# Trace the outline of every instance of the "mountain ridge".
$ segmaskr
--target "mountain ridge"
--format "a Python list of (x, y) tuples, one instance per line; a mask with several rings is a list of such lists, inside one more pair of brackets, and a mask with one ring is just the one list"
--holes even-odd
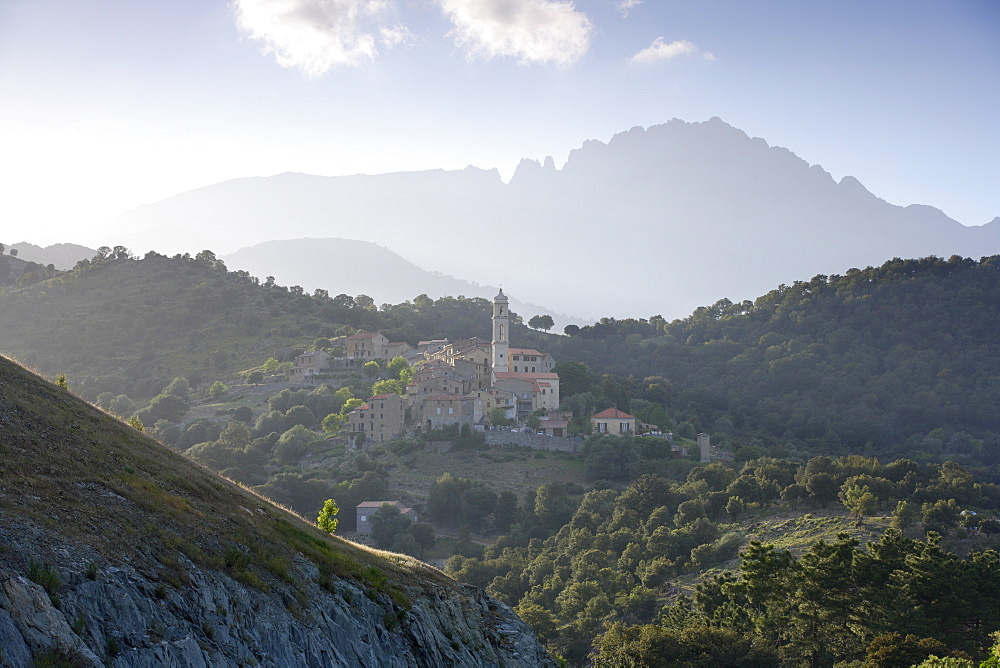
[[(481, 284), (502, 282), (509, 291), (564, 312), (623, 315), (656, 311), (675, 318), (722, 297), (751, 298), (774, 285), (808, 275), (879, 264), (889, 257), (959, 256), (980, 257), (1000, 252), (1000, 225), (969, 229), (928, 205), (900, 206), (883, 201), (850, 176), (836, 182), (829, 173), (794, 154), (714, 118), (697, 124), (678, 120), (616, 134), (606, 143), (591, 139), (572, 151), (560, 170), (551, 162), (523, 161), (507, 184), (494, 169), (434, 170), (367, 176), (322, 177), (291, 174), (223, 182), (126, 213), (112, 224), (114, 238), (137, 250), (164, 237), (227, 254), (236, 247), (271, 240), (279, 227), (284, 236), (340, 237), (380, 243), (404, 255), (409, 261)], [(607, 290), (624, 282), (626, 290)]]

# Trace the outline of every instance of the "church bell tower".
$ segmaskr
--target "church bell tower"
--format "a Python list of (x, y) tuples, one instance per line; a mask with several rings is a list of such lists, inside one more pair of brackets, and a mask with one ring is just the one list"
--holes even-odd
[(509, 372), (509, 316), (508, 299), (504, 294), (501, 288), (498, 294), (494, 299), (493, 314), (492, 318), (493, 326), (492, 355), (493, 372)]

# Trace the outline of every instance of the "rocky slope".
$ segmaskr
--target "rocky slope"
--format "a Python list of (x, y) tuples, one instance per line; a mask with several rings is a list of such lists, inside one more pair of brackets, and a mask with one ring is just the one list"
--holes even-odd
[(505, 606), (423, 564), (403, 556), (368, 550), (319, 532), (315, 527), (183, 459), (55, 386), (50, 385), (4, 358), (0, 358), (0, 543), (0, 666), (29, 666), (44, 661), (83, 666), (252, 666), (522, 666), (555, 665), (528, 628)]

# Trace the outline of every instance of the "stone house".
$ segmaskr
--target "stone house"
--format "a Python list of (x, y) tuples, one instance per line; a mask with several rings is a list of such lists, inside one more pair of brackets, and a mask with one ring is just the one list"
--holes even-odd
[(361, 503), (356, 507), (357, 519), (357, 534), (370, 535), (372, 530), (371, 523), (371, 517), (384, 505), (389, 505), (397, 507), (400, 511), (400, 514), (410, 519), (414, 523), (419, 521), (418, 515), (414, 509), (405, 506), (399, 501), (366, 501)]
[(636, 417), (615, 408), (609, 408), (591, 417), (593, 432), (597, 434), (607, 434), (619, 436), (634, 436), (636, 433)]
[(421, 427), (428, 431), (452, 425), (473, 425), (473, 399), (456, 394), (438, 394), (424, 397), (420, 405), (420, 421)]
[(415, 349), (412, 346), (406, 342), (388, 342), (383, 346), (383, 350), (382, 352), (385, 359), (392, 359), (398, 356), (405, 356), (406, 353)]
[(361, 332), (347, 337), (345, 341), (345, 356), (359, 360), (368, 361), (378, 359), (383, 359), (385, 356), (384, 348), (389, 342), (388, 338), (380, 333), (371, 333)]
[(288, 382), (307, 383), (312, 382), (312, 378), (328, 368), (330, 364), (330, 355), (324, 351), (307, 351), (295, 357), (293, 365), (288, 372)]
[(358, 434), (365, 434), (365, 442), (383, 442), (400, 437), (405, 432), (405, 402), (398, 394), (382, 394), (374, 396), (366, 403), (350, 412), (348, 416), (348, 431), (353, 440)]

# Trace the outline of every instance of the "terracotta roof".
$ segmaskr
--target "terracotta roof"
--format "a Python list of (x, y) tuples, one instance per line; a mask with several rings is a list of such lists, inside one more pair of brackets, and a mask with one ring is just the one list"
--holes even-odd
[(626, 413), (615, 408), (610, 408), (593, 416), (593, 418), (604, 419), (635, 419), (635, 416)]
[(369, 400), (370, 401), (377, 399), (385, 399), (395, 395), (393, 394), (395, 393), (389, 393), (385, 394), (382, 394), (371, 397)]
[(550, 372), (496, 372), (495, 374), (497, 378), (507, 378), (523, 380), (559, 380), (558, 374)]
[(509, 354), (512, 355), (518, 354), (519, 355), (533, 355), (545, 357), (545, 354), (538, 351), (534, 349), (529, 349), (509, 348)]
[(559, 420), (555, 419), (545, 420), (544, 419), (540, 421), (539, 429), (544, 429), (548, 428), (566, 428), (568, 425), (568, 420)]
[(359, 406), (352, 410), (351, 413), (357, 412), (365, 410), (370, 410), (370, 406), (366, 403)]

